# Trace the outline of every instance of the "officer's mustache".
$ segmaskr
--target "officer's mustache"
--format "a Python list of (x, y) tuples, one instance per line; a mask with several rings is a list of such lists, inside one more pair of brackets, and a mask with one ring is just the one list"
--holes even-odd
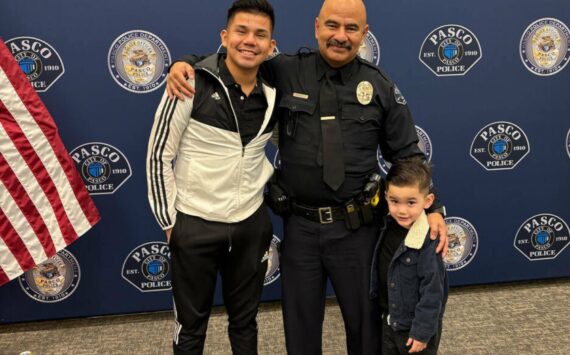
[(327, 48), (331, 46), (334, 46), (347, 49), (350, 50), (352, 49), (352, 46), (350, 42), (346, 41), (341, 41), (343, 42), (333, 39), (331, 39), (327, 41)]

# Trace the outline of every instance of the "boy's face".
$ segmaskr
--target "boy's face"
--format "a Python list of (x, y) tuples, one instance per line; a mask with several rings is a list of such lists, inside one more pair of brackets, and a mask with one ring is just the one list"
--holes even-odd
[(411, 186), (396, 186), (390, 183), (386, 192), (386, 199), (388, 203), (389, 211), (390, 215), (396, 220), (399, 225), (407, 229), (414, 223), (425, 209), (430, 207), (434, 200), (434, 195), (431, 193), (427, 194), (419, 189), (419, 185)]
[(244, 12), (238, 12), (233, 17), (228, 24), (228, 28), (221, 32), (222, 45), (227, 49), (227, 62), (229, 69), (246, 70), (256, 70), (259, 66), (273, 51), (275, 47), (275, 42), (272, 38), (271, 30), (271, 21), (268, 16), (260, 14), (255, 14)]

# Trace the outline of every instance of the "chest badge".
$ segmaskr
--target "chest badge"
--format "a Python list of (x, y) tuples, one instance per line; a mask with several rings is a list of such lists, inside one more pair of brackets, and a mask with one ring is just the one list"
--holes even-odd
[(372, 100), (373, 94), (373, 87), (370, 82), (366, 81), (361, 81), (358, 85), (356, 91), (356, 95), (358, 100), (360, 104), (364, 105), (368, 105)]

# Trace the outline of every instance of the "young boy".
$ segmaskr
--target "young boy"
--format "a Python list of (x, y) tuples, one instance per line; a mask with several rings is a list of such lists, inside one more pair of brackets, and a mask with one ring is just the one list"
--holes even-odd
[(447, 298), (448, 284), (444, 265), (441, 256), (435, 253), (437, 242), (429, 239), (429, 227), (424, 210), (432, 205), (435, 194), (429, 193), (431, 170), (429, 165), (419, 158), (401, 159), (392, 166), (387, 176), (385, 196), (389, 211), (375, 249), (372, 270), (372, 282), (371, 295), (375, 297), (379, 296), (379, 303), (382, 314), (382, 354), (405, 354), (409, 353), (436, 354), (441, 333), (442, 319)]
[(228, 53), (207, 57), (196, 65), (195, 85), (197, 93), (192, 100), (169, 99), (165, 93), (157, 110), (148, 146), (147, 175), (150, 205), (169, 242), (172, 262), (172, 282), (176, 325), (173, 344), (174, 354), (202, 354), (206, 331), (215, 289), (217, 274), (221, 274), (223, 299), (228, 313), (230, 342), (233, 354), (257, 354), (257, 328), (256, 317), (267, 265), (264, 255), (269, 248), (272, 237), (272, 224), (263, 201), (263, 188), (273, 172), (273, 167), (266, 157), (264, 149), (273, 129), (272, 111), (275, 106), (275, 89), (265, 84), (258, 74), (259, 66), (275, 48), (272, 32), (274, 27), (274, 12), (267, 0), (236, 0), (228, 10), (227, 27), (221, 33), (221, 40)]

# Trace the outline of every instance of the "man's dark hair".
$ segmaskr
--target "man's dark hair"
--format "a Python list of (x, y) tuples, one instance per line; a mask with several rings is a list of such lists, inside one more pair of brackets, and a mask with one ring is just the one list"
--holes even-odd
[(244, 12), (254, 14), (259, 14), (268, 16), (270, 18), (271, 26), (271, 31), (273, 31), (275, 24), (275, 20), (274, 11), (272, 5), (268, 1), (264, 0), (236, 0), (228, 10), (227, 21), (228, 25), (237, 12)]
[(388, 188), (390, 184), (400, 187), (414, 186), (418, 185), (420, 191), (427, 193), (429, 192), (429, 188), (432, 180), (432, 170), (431, 164), (425, 161), (420, 157), (415, 156), (415, 157), (406, 158), (397, 160), (391, 167), (386, 178), (386, 184)]

